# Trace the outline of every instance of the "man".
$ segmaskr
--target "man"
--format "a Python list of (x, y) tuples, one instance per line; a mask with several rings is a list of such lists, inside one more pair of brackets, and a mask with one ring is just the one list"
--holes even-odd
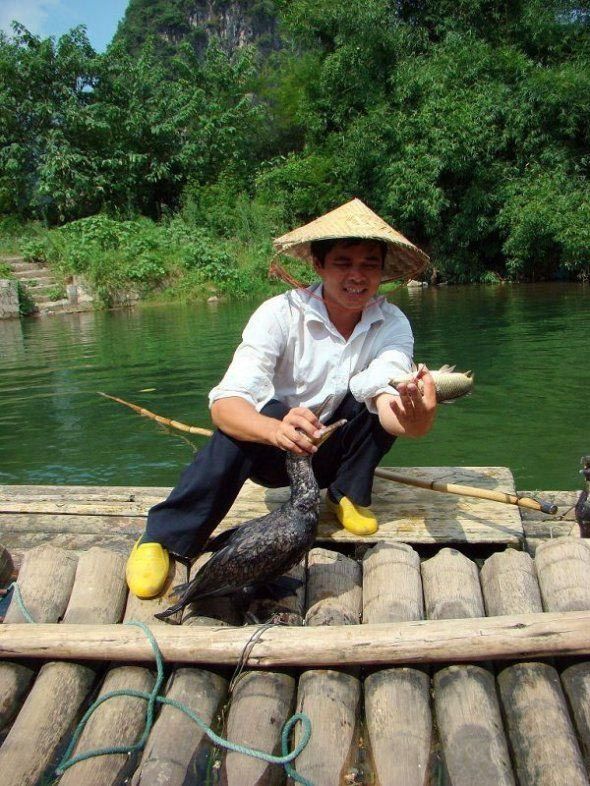
[[(274, 241), (279, 251), (311, 262), (322, 283), (306, 289), (297, 289), (266, 301), (252, 316), (224, 378), (210, 393), (211, 415), (217, 430), (183, 475), (168, 499), (150, 509), (146, 531), (134, 548), (127, 564), (127, 579), (131, 591), (140, 597), (155, 597), (164, 587), (169, 567), (169, 553), (188, 561), (199, 554), (212, 531), (226, 515), (247, 477), (269, 487), (288, 486), (283, 452), (310, 453), (318, 485), (328, 489), (327, 503), (344, 528), (360, 536), (374, 533), (379, 527), (370, 505), (374, 469), (398, 436), (417, 437), (427, 434), (435, 418), (436, 398), (433, 380), (424, 366), (415, 377), (423, 381), (422, 390), (413, 382), (393, 388), (389, 380), (408, 373), (412, 369), (413, 336), (407, 319), (398, 308), (375, 297), (382, 281), (409, 279), (425, 266), (428, 257), (359, 201), (355, 200)], [(348, 422), (318, 449), (313, 442), (321, 434), (321, 417), (325, 425), (345, 417)]]

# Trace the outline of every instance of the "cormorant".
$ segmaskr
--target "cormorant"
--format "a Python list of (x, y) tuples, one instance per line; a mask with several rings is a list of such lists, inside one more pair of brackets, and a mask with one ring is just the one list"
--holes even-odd
[[(167, 618), (197, 599), (234, 594), (246, 588), (269, 582), (281, 576), (294, 566), (312, 546), (316, 536), (319, 517), (320, 491), (312, 469), (310, 454), (299, 455), (287, 450), (286, 457), (286, 469), (290, 482), (291, 494), (289, 500), (270, 513), (242, 524), (218, 537), (225, 543), (198, 571), (192, 581), (175, 587), (175, 595), (180, 597), (178, 602), (166, 610), (155, 615), (159, 619)], [(321, 436), (313, 442), (320, 444), (346, 421), (342, 420), (324, 428)]]

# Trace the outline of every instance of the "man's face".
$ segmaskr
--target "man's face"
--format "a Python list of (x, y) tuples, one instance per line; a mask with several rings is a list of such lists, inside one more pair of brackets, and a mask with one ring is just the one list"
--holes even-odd
[(381, 246), (373, 240), (352, 245), (337, 243), (326, 255), (324, 265), (314, 262), (314, 268), (323, 281), (324, 297), (328, 306), (339, 307), (349, 310), (361, 312), (370, 300), (377, 292), (381, 282), (383, 262)]

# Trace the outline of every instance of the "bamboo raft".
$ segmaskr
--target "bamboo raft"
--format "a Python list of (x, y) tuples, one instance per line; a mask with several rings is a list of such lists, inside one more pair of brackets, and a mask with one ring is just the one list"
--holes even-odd
[[(146, 602), (127, 595), (124, 577), (125, 557), (149, 506), (164, 495), (164, 489), (29, 487), (0, 487), (0, 541), (11, 550), (19, 565), (18, 582), (27, 609), (41, 626), (23, 626), (23, 614), (13, 597), (0, 630), (0, 769), (2, 786), (46, 785), (82, 713), (100, 695), (121, 688), (149, 691), (155, 680), (154, 665), (144, 651), (141, 631), (118, 624), (132, 619), (147, 622), (160, 638), (198, 639), (203, 655), (166, 656), (166, 696), (182, 701), (226, 738), (279, 754), (281, 726), (294, 711), (304, 711), (312, 721), (312, 738), (295, 762), (296, 771), (318, 786), (344, 784), (490, 786), (501, 784), (552, 786), (589, 784), (590, 746), (590, 544), (578, 538), (572, 513), (557, 518), (480, 501), (467, 501), (375, 482), (375, 507), (381, 526), (375, 538), (356, 539), (340, 531), (324, 511), (318, 545), (291, 573), (302, 585), (284, 598), (262, 597), (241, 605), (223, 598), (188, 607), (182, 628), (167, 626), (152, 617), (168, 605), (167, 596)], [(67, 786), (229, 784), (240, 786), (286, 783), (283, 767), (215, 748), (195, 724), (172, 706), (163, 706), (141, 754), (110, 754), (74, 765), (59, 781)], [(147, 702), (123, 695), (102, 704), (89, 721), (76, 752), (133, 743), (142, 735)], [(220, 644), (258, 630), (251, 620), (272, 617), (291, 626), (268, 629), (253, 646), (241, 676), (231, 684), (235, 657), (219, 657)], [(268, 492), (249, 486), (239, 498), (222, 527), (264, 512), (284, 498), (284, 490)], [(446, 469), (451, 480), (510, 489), (511, 475), (504, 468)], [(22, 634), (39, 639), (26, 658), (3, 655)], [(545, 492), (565, 515), (576, 494)], [(520, 639), (518, 657), (492, 644), (487, 632), (505, 642)], [(104, 631), (124, 632), (132, 648), (117, 654), (115, 633), (99, 638)], [(469, 632), (476, 647), (457, 657), (462, 629)], [(66, 644), (50, 650), (44, 631), (57, 631)], [(66, 654), (75, 638), (88, 650), (83, 656)], [(167, 588), (185, 579), (184, 568), (178, 567)], [(558, 646), (579, 630), (578, 645)], [(396, 659), (395, 646), (412, 646)], [(355, 658), (364, 631), (365, 649)]]

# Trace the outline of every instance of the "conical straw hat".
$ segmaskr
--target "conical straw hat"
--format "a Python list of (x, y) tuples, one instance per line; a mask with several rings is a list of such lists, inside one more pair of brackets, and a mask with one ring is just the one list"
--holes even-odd
[(313, 263), (310, 246), (311, 242), (317, 240), (356, 238), (384, 241), (387, 245), (382, 281), (399, 280), (409, 280), (421, 272), (429, 261), (429, 257), (422, 251), (389, 225), (357, 198), (302, 226), (274, 240), (274, 246), (278, 252)]

